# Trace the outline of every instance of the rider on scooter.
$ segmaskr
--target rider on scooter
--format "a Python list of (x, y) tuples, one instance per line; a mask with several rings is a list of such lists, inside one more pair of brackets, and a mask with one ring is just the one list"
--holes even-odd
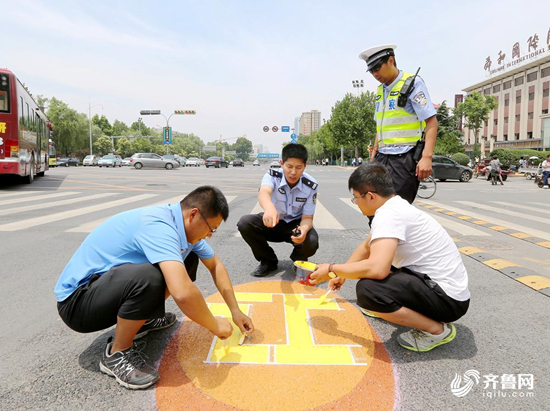
[(491, 170), (491, 173), (494, 169), (496, 171), (498, 176), (500, 180), (501, 185), (503, 185), (503, 181), (501, 173), (501, 164), (497, 156), (495, 155), (494, 155), (492, 160), (491, 160), (489, 165)]

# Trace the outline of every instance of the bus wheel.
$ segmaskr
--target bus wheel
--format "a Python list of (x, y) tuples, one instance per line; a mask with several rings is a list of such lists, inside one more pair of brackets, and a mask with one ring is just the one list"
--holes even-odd
[(31, 159), (30, 166), (30, 172), (28, 176), (24, 177), (24, 183), (29, 184), (31, 184), (34, 180), (34, 175), (35, 171), (34, 166), (34, 159)]

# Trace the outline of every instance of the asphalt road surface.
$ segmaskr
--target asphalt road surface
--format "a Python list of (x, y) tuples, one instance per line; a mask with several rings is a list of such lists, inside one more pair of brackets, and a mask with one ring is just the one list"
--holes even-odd
[[(230, 202), (230, 216), (209, 241), (228, 269), (234, 285), (259, 281), (249, 275), (257, 263), (237, 231), (236, 224), (240, 216), (257, 209), (257, 189), (267, 166), (255, 167), (248, 164), (243, 168), (216, 169), (186, 168), (171, 170), (136, 170), (129, 168), (67, 168), (50, 170), (31, 185), (21, 185), (12, 180), (0, 182), (0, 319), (2, 364), (0, 368), (0, 410), (152, 410), (157, 408), (156, 388), (140, 391), (126, 390), (99, 371), (98, 363), (107, 338), (113, 334), (113, 329), (90, 334), (79, 334), (66, 327), (58, 316), (53, 288), (62, 270), (87, 233), (110, 216), (129, 209), (179, 200), (198, 185), (211, 184), (220, 187)], [(532, 182), (513, 176), (502, 186), (493, 186), (481, 179), (463, 183), (449, 181), (438, 184), (435, 196), (416, 205), (439, 220), (457, 243), (469, 274), (472, 298), (469, 312), (456, 323), (457, 337), (453, 342), (426, 353), (412, 353), (400, 347), (394, 338), (406, 329), (375, 319), (365, 319), (382, 341), (392, 360), (395, 392), (388, 391), (395, 409), (410, 410), (468, 409), (473, 410), (541, 410), (550, 408), (550, 338), (549, 325), (550, 301), (550, 190), (538, 189)], [(320, 184), (315, 224), (320, 236), (320, 248), (313, 260), (317, 262), (342, 262), (368, 234), (367, 220), (350, 201), (346, 182), (352, 170), (336, 167), (309, 166), (307, 170)], [(147, 336), (145, 351), (152, 363), (159, 364), (166, 347), (179, 324), (173, 327)], [(265, 280), (293, 280), (289, 244), (274, 245), (280, 260), (280, 270)], [(198, 275), (197, 285), (206, 297), (217, 292), (208, 273), (202, 266)], [(458, 374), (461, 379), (456, 385), (463, 387), (476, 371), (480, 378), (462, 398), (452, 393), (451, 384)], [(354, 282), (348, 281), (339, 294), (350, 302), (355, 303)], [(176, 312), (180, 322), (185, 318), (170, 298), (166, 309)], [(377, 409), (377, 404), (365, 404), (362, 409)], [(332, 382), (325, 381), (328, 390)]]

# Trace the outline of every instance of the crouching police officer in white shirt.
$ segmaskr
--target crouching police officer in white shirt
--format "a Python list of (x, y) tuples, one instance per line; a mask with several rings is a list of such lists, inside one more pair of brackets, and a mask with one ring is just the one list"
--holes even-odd
[(238, 222), (238, 228), (243, 238), (251, 248), (254, 256), (261, 263), (252, 274), (257, 277), (264, 277), (278, 268), (278, 259), (273, 249), (269, 246), (268, 242), (282, 242), (291, 243), (294, 248), (290, 256), (291, 261), (305, 260), (314, 255), (318, 248), (318, 236), (316, 231), (313, 227), (313, 218), (315, 213), (318, 184), (315, 179), (305, 172), (308, 158), (308, 153), (306, 147), (300, 144), (289, 144), (282, 149), (281, 171), (270, 169), (263, 177), (258, 197), (259, 204), (264, 209), (264, 213), (245, 215)]

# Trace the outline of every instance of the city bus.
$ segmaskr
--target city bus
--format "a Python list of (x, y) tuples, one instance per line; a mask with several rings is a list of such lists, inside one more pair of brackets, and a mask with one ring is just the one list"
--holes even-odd
[(24, 182), (29, 184), (33, 182), (35, 176), (43, 176), (49, 166), (48, 155), (48, 146), (50, 134), (52, 129), (51, 124), (26, 88), (12, 72), (6, 69), (0, 69), (0, 175), (4, 174), (17, 175), (21, 176)]
[(48, 163), (49, 167), (56, 167), (57, 165), (56, 152), (56, 148), (54, 142), (50, 139), (49, 138), (48, 149), (48, 155), (49, 159)]

